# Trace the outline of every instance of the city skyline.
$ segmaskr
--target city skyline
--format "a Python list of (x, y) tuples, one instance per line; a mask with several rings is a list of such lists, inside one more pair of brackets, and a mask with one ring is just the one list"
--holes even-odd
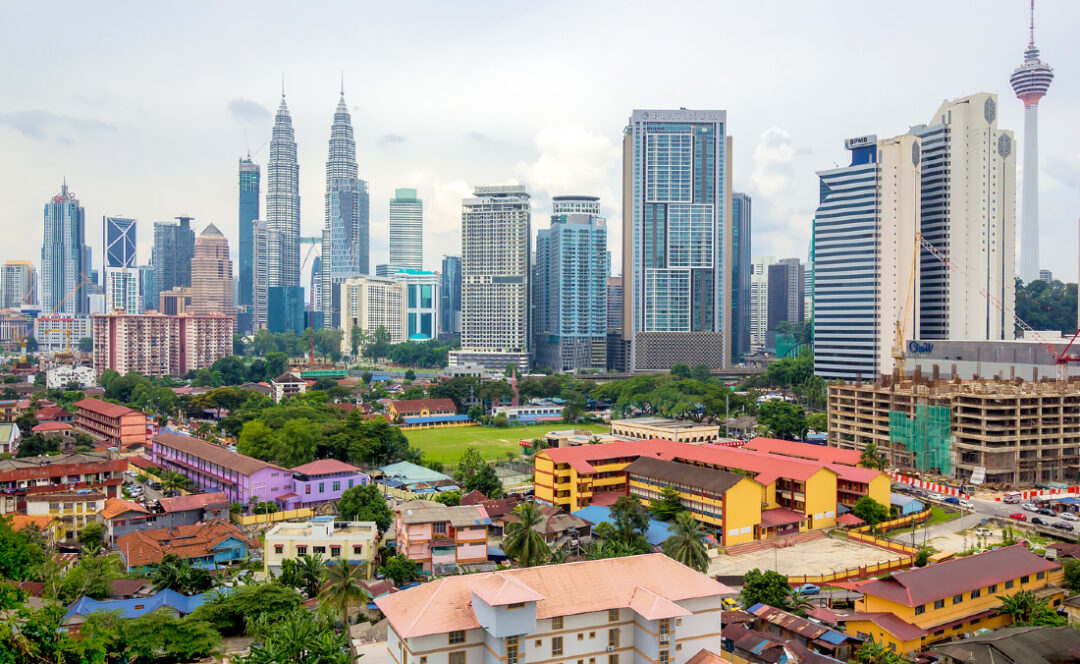
[[(913, 28), (950, 43), (948, 51), (890, 56), (845, 62), (830, 74), (838, 82), (872, 74), (880, 84), (849, 89), (818, 76), (799, 81), (808, 69), (836, 59), (836, 48), (827, 44), (830, 31), (880, 26), (875, 9), (848, 11), (843, 21), (795, 6), (777, 14), (733, 6), (730, 17), (754, 25), (768, 21), (772, 40), (799, 40), (814, 27), (825, 31), (813, 54), (774, 50), (765, 55), (774, 66), (725, 74), (723, 91), (698, 92), (686, 76), (676, 73), (645, 94), (615, 78), (603, 84), (603, 99), (592, 108), (561, 109), (532, 89), (517, 98), (487, 106), (451, 102), (450, 87), (460, 84), (462, 74), (446, 75), (445, 66), (468, 71), (474, 55), (457, 56), (438, 68), (445, 82), (417, 70), (417, 59), (405, 58), (400, 65), (411, 77), (399, 98), (365, 94), (352, 102), (362, 172), (379, 173), (372, 181), (372, 264), (386, 262), (388, 202), (397, 186), (415, 187), (426, 204), (425, 244), (458, 245), (460, 202), (476, 183), (520, 181), (534, 194), (540, 228), (547, 222), (551, 196), (575, 191), (599, 195), (616, 245), (621, 231), (617, 143), (627, 110), (648, 105), (727, 108), (735, 144), (733, 188), (755, 198), (754, 254), (804, 255), (816, 198), (813, 173), (843, 159), (836, 145), (851, 132), (896, 135), (935, 102), (983, 90), (1004, 97), (1010, 92), (1008, 77), (1027, 38), (1027, 3), (998, 1), (985, 16), (969, 16), (958, 8), (944, 7), (932, 24), (909, 17), (894, 17), (891, 29), (879, 36), (887, 46), (899, 47)], [(0, 133), (19, 157), (20, 169), (5, 165), (0, 223), (19, 223), (47, 192), (66, 174), (93, 219), (118, 209), (139, 220), (142, 256), (146, 256), (151, 222), (184, 213), (219, 226), (236, 249), (234, 159), (250, 148), (255, 161), (265, 168), (269, 135), (282, 71), (296, 128), (301, 173), (302, 235), (317, 235), (325, 183), (316, 171), (325, 162), (326, 98), (337, 91), (343, 67), (346, 86), (356, 85), (361, 76), (320, 44), (301, 58), (281, 54), (239, 84), (209, 82), (205, 91), (181, 97), (177, 110), (200, 118), (196, 124), (167, 110), (164, 91), (177, 83), (153, 84), (139, 106), (143, 114), (169, 123), (175, 136), (164, 143), (142, 140), (167, 157), (166, 174), (179, 185), (153, 197), (136, 165), (142, 152), (129, 142), (144, 136), (145, 122), (87, 92), (48, 90), (22, 76), (9, 81), (15, 105), (0, 109)], [(1074, 211), (1080, 203), (1080, 184), (1075, 177), (1077, 130), (1066, 120), (1078, 89), (1058, 76), (1052, 104), (1044, 108), (1041, 209), (1044, 267), (1068, 281), (1076, 277), (1073, 242), (1054, 242), (1055, 236), (1075, 236)], [(1060, 72), (1075, 68), (1063, 27), (1078, 11), (1069, 4), (1040, 3), (1038, 46)], [(594, 70), (568, 77), (572, 91), (592, 84), (593, 74), (604, 80), (617, 59), (590, 49)], [(85, 158), (103, 141), (121, 141), (127, 159), (94, 166)], [(210, 56), (221, 52), (217, 28), (211, 28), (209, 53), (181, 66), (199, 80)], [(379, 90), (402, 79), (393, 68), (364, 74), (364, 87)], [(737, 38), (730, 46), (710, 46), (712, 57), (766, 52)], [(1001, 103), (1001, 125), (1021, 128), (1022, 103)], [(919, 73), (919, 89), (900, 91), (885, 81)], [(526, 70), (538, 83), (552, 80), (562, 58), (549, 67)], [(17, 239), (0, 258), (17, 259), (35, 255)], [(37, 49), (15, 34), (3, 48), (18, 53)], [(166, 62), (179, 58), (180, 46), (167, 39), (160, 45)], [(422, 98), (447, 111), (445, 122), (435, 123)], [(446, 24), (420, 20), (417, 40)], [(256, 20), (271, 35), (286, 28), (267, 17)], [(540, 9), (530, 14), (540, 28), (555, 20)], [(961, 56), (976, 45), (987, 57), (972, 61)], [(429, 250), (424, 269), (438, 269), (439, 254)], [(638, 29), (614, 14), (604, 20), (632, 31)], [(829, 104), (794, 105), (792, 100), (809, 96)], [(370, 25), (385, 25), (390, 16), (375, 12)], [(124, 100), (138, 93), (120, 88), (109, 92)], [(92, 227), (89, 242), (98, 252), (102, 246)], [(54, 58), (42, 58), (39, 68), (47, 74)], [(332, 30), (327, 47), (345, 38)], [(516, 57), (492, 70), (522, 64)], [(144, 20), (138, 13), (126, 19), (129, 26)], [(620, 256), (614, 252), (614, 273), (620, 273)], [(43, 116), (34, 109), (63, 109)], [(12, 15), (30, 10), (5, 7)]]

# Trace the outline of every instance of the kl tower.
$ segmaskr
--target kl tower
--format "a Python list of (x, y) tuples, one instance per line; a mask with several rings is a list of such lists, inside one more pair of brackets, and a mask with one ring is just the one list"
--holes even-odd
[(1020, 278), (1026, 283), (1037, 280), (1040, 268), (1038, 238), (1038, 103), (1047, 92), (1053, 78), (1053, 69), (1039, 59), (1039, 51), (1034, 42), (1034, 0), (1031, 1), (1030, 38), (1024, 54), (1024, 63), (1011, 74), (1010, 82), (1015, 94), (1024, 103), (1024, 129), (1023, 194), (1021, 216), (1021, 237)]

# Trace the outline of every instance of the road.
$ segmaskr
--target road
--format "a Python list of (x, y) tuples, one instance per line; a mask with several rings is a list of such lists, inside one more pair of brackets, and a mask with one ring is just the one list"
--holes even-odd
[[(1033, 516), (1041, 516), (1049, 525), (1056, 522), (1070, 523), (1063, 519), (1038, 514), (1022, 509), (1021, 504), (1007, 504), (993, 500), (971, 498), (974, 510), (963, 509), (961, 518), (917, 530), (916, 542), (922, 542), (936, 537), (979, 526), (991, 518), (1012, 521), (1008, 515), (1020, 512), (1027, 516), (1027, 521), (1014, 521), (1016, 526), (1034, 527), (1040, 534), (1057, 537), (1072, 541), (1076, 539), (1076, 533), (1047, 527), (1035, 526), (1029, 522)], [(892, 538), (895, 542), (911, 544), (911, 533)], [(957, 509), (957, 505), (952, 505), (919, 497), (922, 501), (932, 503), (942, 507)], [(1080, 523), (1071, 523), (1074, 527), (1080, 530)]]

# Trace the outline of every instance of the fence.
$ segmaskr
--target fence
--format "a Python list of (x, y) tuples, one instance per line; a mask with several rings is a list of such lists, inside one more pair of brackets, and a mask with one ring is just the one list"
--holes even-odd
[(247, 526), (280, 522), (285, 521), (311, 518), (314, 514), (313, 510), (306, 508), (295, 509), (264, 514), (242, 515), (238, 513), (231, 513), (230, 517), (233, 523), (242, 526)]
[(913, 478), (897, 473), (888, 473), (889, 477), (894, 481), (910, 485), (930, 491), (946, 495), (964, 499), (971, 499), (970, 495), (962, 492), (955, 488), (930, 481)]
[(823, 575), (788, 576), (788, 583), (793, 586), (799, 586), (806, 583), (821, 585), (865, 578), (906, 568), (914, 564), (915, 556), (905, 556), (904, 558), (884, 563), (849, 569)]

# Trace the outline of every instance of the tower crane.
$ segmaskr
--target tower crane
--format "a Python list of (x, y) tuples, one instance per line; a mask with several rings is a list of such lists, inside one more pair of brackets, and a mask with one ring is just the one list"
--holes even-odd
[(901, 380), (905, 374), (904, 340), (910, 303), (914, 289), (916, 272), (918, 268), (919, 246), (922, 234), (916, 230), (914, 246), (912, 253), (912, 262), (908, 285), (908, 290), (904, 301), (903, 316), (897, 319), (895, 325), (895, 335), (893, 348), (894, 372)]
[[(1068, 376), (1068, 363), (1080, 363), (1080, 356), (1068, 354), (1080, 335), (1080, 328), (1073, 334), (1065, 348), (1060, 353), (1042, 335), (1016, 314), (1014, 309), (1012, 316), (1015, 324), (1029, 334), (1039, 343), (1043, 346), (1054, 359), (1057, 370), (1057, 380), (1066, 380)], [(927, 240), (920, 236), (920, 244), (945, 265), (949, 271), (959, 273), (962, 267), (966, 270), (970, 268), (946, 257), (940, 250)], [(979, 292), (991, 305), (1004, 314), (1007, 314), (1007, 310), (1000, 300), (984, 287), (980, 287)]]

